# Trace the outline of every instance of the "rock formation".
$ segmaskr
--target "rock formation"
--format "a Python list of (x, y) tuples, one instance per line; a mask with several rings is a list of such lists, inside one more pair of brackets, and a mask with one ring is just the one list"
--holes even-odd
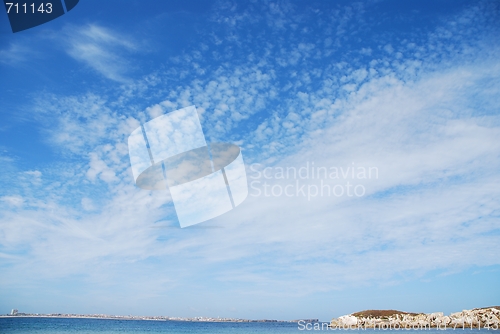
[(395, 329), (412, 328), (416, 329), (433, 328), (478, 328), (499, 329), (500, 325), (500, 306), (468, 310), (464, 310), (461, 312), (453, 313), (447, 316), (440, 312), (427, 314), (421, 313), (410, 313), (393, 310), (369, 310), (342, 316), (331, 321), (330, 327), (349, 329), (350, 328), (360, 328)]

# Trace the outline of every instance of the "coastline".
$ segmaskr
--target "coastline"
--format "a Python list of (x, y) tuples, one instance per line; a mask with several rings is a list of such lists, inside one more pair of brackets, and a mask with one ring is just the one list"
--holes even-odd
[(318, 322), (318, 319), (281, 320), (267, 319), (250, 319), (228, 318), (197, 317), (189, 318), (162, 316), (134, 316), (130, 315), (126, 316), (98, 314), (87, 315), (81, 314), (28, 314), (22, 313), (13, 315), (6, 314), (0, 315), (0, 318), (49, 318), (72, 319), (90, 319), (113, 320), (131, 320), (154, 321), (168, 321), (191, 322), (209, 322), (220, 323), (224, 322), (229, 323), (298, 323), (299, 321), (314, 322)]

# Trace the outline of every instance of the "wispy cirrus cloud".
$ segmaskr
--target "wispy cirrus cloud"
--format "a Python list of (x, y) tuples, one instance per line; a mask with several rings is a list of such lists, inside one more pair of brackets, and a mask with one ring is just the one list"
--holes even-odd
[(137, 50), (136, 44), (128, 37), (117, 33), (107, 28), (94, 24), (89, 25), (69, 28), (66, 34), (66, 52), (76, 60), (85, 64), (105, 77), (112, 80), (120, 82), (128, 82), (127, 76), (131, 65), (127, 56), (131, 53)]
[(22, 43), (17, 42), (13, 42), (7, 47), (3, 49), (0, 49), (0, 62), (9, 65), (15, 65), (23, 62), (27, 60), (35, 54), (35, 52)]

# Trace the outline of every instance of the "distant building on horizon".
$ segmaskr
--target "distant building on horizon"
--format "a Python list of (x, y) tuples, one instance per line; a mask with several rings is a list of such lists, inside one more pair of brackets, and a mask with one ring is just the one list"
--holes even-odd
[(10, 316), (11, 315), (17, 315), (18, 314), (18, 310), (16, 309), (12, 309), (11, 312)]

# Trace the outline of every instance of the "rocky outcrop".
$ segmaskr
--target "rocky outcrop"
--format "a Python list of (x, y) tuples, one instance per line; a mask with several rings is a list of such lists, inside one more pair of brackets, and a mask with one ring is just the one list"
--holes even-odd
[(500, 325), (500, 307), (489, 307), (480, 309), (466, 310), (448, 315), (445, 315), (441, 312), (427, 314), (423, 313), (410, 313), (393, 310), (371, 310), (354, 313), (349, 315), (345, 315), (331, 321), (330, 327), (341, 328), (373, 328), (388, 329), (411, 328), (417, 329), (430, 328), (478, 328), (499, 329)]

